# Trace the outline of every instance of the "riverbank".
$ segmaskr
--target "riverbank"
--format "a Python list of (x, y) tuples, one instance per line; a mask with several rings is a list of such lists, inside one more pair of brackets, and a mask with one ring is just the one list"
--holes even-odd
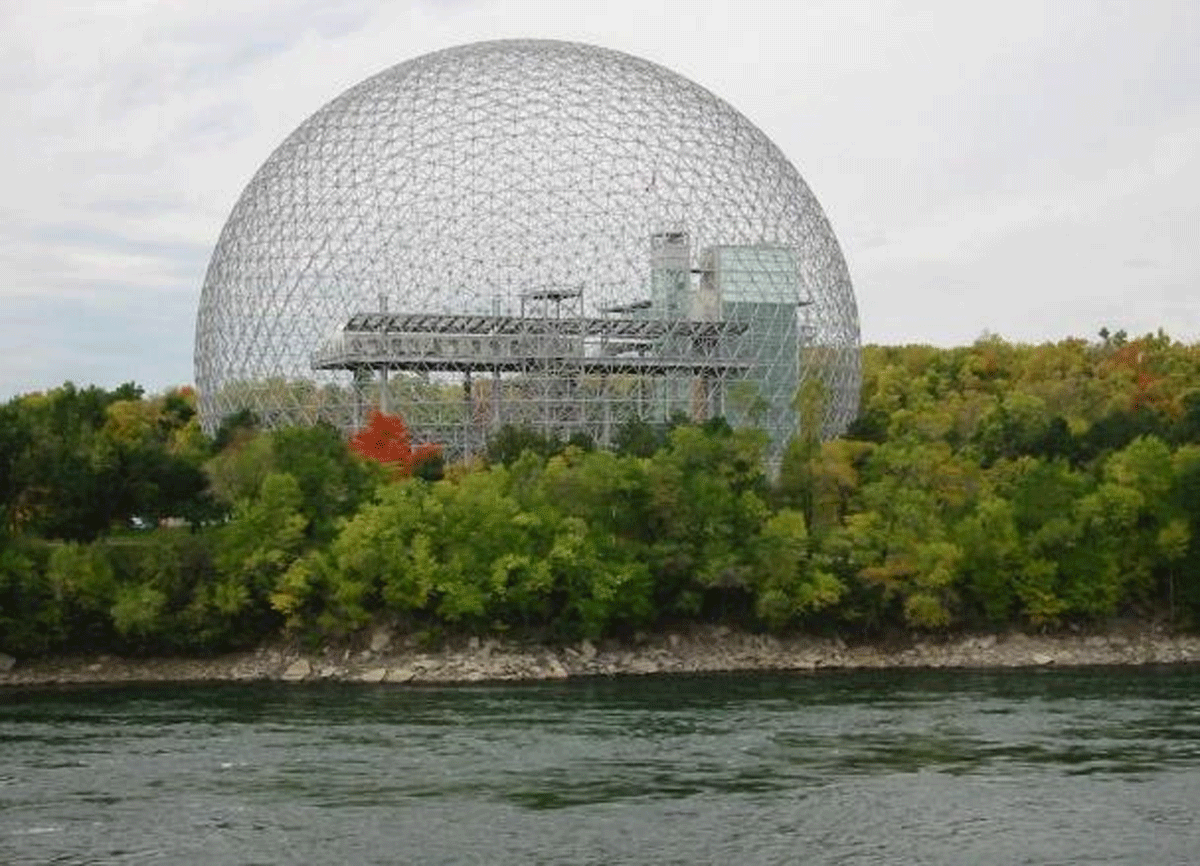
[(310, 652), (284, 645), (202, 659), (127, 659), (105, 655), (21, 661), (0, 657), (0, 686), (103, 683), (273, 680), (295, 682), (324, 680), (375, 683), (456, 683), (549, 680), (583, 677), (743, 671), (898, 668), (989, 668), (1200, 663), (1200, 636), (1170, 634), (1152, 627), (1097, 635), (979, 635), (938, 641), (922, 639), (903, 646), (849, 645), (837, 639), (744, 634), (717, 626), (641, 639), (633, 644), (582, 642), (561, 648), (475, 638), (437, 650), (423, 649), (381, 627), (362, 639), (361, 644)]

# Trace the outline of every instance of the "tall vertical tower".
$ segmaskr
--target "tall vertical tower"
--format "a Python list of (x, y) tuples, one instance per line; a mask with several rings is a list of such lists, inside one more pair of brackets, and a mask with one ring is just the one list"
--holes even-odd
[(811, 303), (803, 284), (795, 254), (787, 247), (763, 244), (742, 246), (713, 246), (704, 250), (700, 298), (714, 298), (721, 319), (746, 325), (746, 330), (734, 349), (736, 358), (748, 364), (748, 372), (740, 382), (732, 383), (724, 412), (732, 425), (751, 424), (769, 429), (795, 431), (798, 419), (794, 406), (801, 377), (801, 311)]
[(658, 232), (651, 236), (651, 309), (653, 317), (665, 319), (679, 319), (689, 317), (691, 301), (691, 258), (690, 239), (688, 233), (683, 231)]

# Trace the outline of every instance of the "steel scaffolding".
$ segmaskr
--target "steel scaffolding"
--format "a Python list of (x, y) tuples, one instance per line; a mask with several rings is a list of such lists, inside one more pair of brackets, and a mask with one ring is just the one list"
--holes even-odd
[(807, 383), (818, 383), (820, 434), (838, 433), (856, 414), (860, 379), (857, 312), (846, 266), (821, 207), (791, 164), (754, 124), (702, 87), (647, 61), (596, 47), (562, 42), (511, 40), (464, 45), (404, 62), (351, 88), (304, 122), (263, 164), (234, 206), (209, 263), (197, 316), (195, 362), (202, 425), (211, 432), (227, 414), (249, 407), (268, 427), (325, 420), (349, 431), (377, 403), (404, 415), (418, 441), (441, 441), (451, 454), (472, 452), (499, 424), (527, 424), (558, 436), (582, 431), (604, 442), (625, 419), (720, 415), (768, 430), (776, 454), (797, 430), (796, 394)]
[[(313, 369), (351, 371), (360, 391), (359, 409), (374, 403), (402, 413), (414, 411), (401, 395), (390, 394), (388, 372), (459, 375), (464, 403), (457, 423), (440, 428), (432, 437), (459, 453), (469, 452), (504, 423), (530, 427), (562, 439), (581, 432), (602, 444), (609, 444), (615, 424), (624, 419), (663, 416), (663, 407), (648, 406), (648, 391), (666, 380), (687, 385), (687, 403), (666, 408), (666, 416), (679, 410), (698, 420), (724, 413), (724, 386), (729, 379), (746, 376), (753, 365), (737, 357), (737, 341), (750, 326), (742, 322), (583, 316), (577, 308), (564, 315), (559, 306), (568, 296), (533, 298), (555, 306), (555, 315), (531, 311), (519, 316), (378, 313), (355, 313), (339, 334), (312, 354)], [(601, 411), (589, 411), (589, 403), (597, 403)], [(422, 430), (428, 438), (432, 432), (426, 424)]]

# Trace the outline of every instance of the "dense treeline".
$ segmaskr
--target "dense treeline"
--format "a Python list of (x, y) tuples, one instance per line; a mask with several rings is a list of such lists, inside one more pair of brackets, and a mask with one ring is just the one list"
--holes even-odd
[[(560, 640), (626, 634), (685, 621), (721, 621), (748, 628), (831, 630), (868, 637), (889, 630), (1044, 628), (1101, 624), (1115, 616), (1163, 619), (1188, 628), (1200, 621), (1200, 347), (1175, 343), (1161, 333), (1134, 339), (1102, 332), (1101, 339), (1023, 347), (990, 336), (964, 348), (867, 347), (862, 411), (846, 437), (824, 443), (801, 437), (791, 441), (776, 472), (763, 465), (764, 436), (714, 421), (701, 425), (627, 423), (615, 452), (596, 450), (585, 440), (557, 443), (527, 430), (500, 430), (479, 464), (443, 466), (381, 422), (352, 449), (328, 427), (257, 433), (250, 417), (233, 418), (212, 440), (200, 433), (187, 389), (147, 398), (136, 388), (61, 388), (0, 406), (0, 650), (19, 655), (78, 650), (197, 652), (251, 644), (284, 630), (314, 640), (352, 633), (380, 617), (432, 639), (448, 632), (513, 633)], [(421, 459), (387, 466), (359, 455), (372, 450)], [(811, 389), (797, 400), (802, 415), (819, 411), (821, 394)]]

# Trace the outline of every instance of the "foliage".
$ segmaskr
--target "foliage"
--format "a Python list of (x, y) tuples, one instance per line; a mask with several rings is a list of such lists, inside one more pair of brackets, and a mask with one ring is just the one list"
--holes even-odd
[(60, 649), (65, 629), (62, 619), (62, 610), (46, 572), (44, 560), (39, 562), (33, 543), (27, 540), (13, 540), (0, 531), (0, 651), (16, 656), (39, 655)]
[[(594, 639), (687, 621), (714, 621), (771, 630), (830, 629), (857, 634), (1096, 625), (1118, 616), (1154, 617), (1200, 627), (1200, 347), (1176, 344), (1160, 333), (1137, 338), (1119, 333), (1025, 347), (988, 336), (965, 348), (866, 347), (862, 412), (847, 437), (821, 442), (809, 426), (787, 446), (775, 475), (764, 463), (764, 437), (722, 422), (651, 424), (631, 419), (616, 428), (612, 451), (505, 427), (488, 444), (487, 463), (442, 467), (435, 448), (413, 448), (403, 421), (378, 414), (350, 446), (326, 425), (261, 433), (250, 418), (234, 419), (212, 442), (196, 427), (193, 395), (184, 389), (146, 398), (134, 385), (108, 390), (67, 386), (0, 405), (0, 651), (21, 655), (103, 648), (124, 652), (211, 651), (254, 643), (282, 630), (314, 637), (350, 634), (381, 617), (422, 634), (514, 632), (559, 640)], [(817, 415), (823, 395), (812, 389), (796, 396), (799, 413)], [(154, 528), (181, 517), (191, 529)]]
[(565, 446), (554, 434), (546, 434), (529, 427), (505, 424), (489, 437), (486, 449), (487, 462), (491, 465), (510, 466), (528, 452), (546, 459), (561, 452)]
[(411, 433), (401, 417), (373, 410), (367, 425), (350, 440), (350, 449), (362, 456), (380, 463), (390, 468), (400, 477), (410, 477), (414, 475), (428, 478), (441, 477), (442, 449), (439, 445), (427, 443), (412, 447)]
[(0, 492), (9, 529), (42, 537), (88, 541), (136, 518), (152, 521), (174, 516), (198, 521), (207, 513), (206, 482), (194, 449), (196, 425), (192, 393), (183, 389), (146, 400), (137, 386), (125, 385), (109, 392), (95, 387), (80, 389), (69, 383), (49, 392), (17, 398), (0, 411)]
[(808, 542), (808, 535), (802, 513), (788, 509), (782, 509), (771, 517), (765, 525), (755, 552), (756, 614), (772, 628), (782, 628), (803, 621), (811, 615), (836, 604), (845, 591), (844, 583), (814, 560)]

